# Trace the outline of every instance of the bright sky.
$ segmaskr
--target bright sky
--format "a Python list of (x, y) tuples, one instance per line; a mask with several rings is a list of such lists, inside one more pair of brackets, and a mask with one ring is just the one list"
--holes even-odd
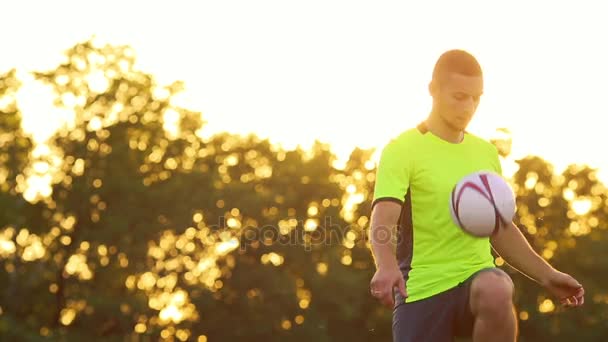
[[(103, 41), (115, 44), (131, 44), (138, 56), (140, 68), (155, 75), (164, 84), (178, 79), (186, 82), (186, 92), (180, 102), (201, 112), (208, 122), (207, 131), (253, 132), (291, 147), (297, 144), (307, 146), (315, 138), (331, 143), (340, 155), (357, 146), (380, 147), (392, 136), (422, 120), (431, 108), (427, 87), (434, 62), (443, 51), (453, 48), (464, 48), (477, 56), (485, 72), (485, 93), (470, 130), (488, 138), (497, 127), (508, 127), (513, 133), (513, 157), (538, 154), (560, 167), (571, 162), (585, 163), (608, 170), (608, 160), (599, 152), (605, 130), (599, 121), (607, 114), (604, 100), (608, 75), (608, 52), (604, 43), (608, 26), (602, 1), (355, 1), (308, 0), (304, 1), (81, 1), (4, 1), (0, 6), (3, 49), (0, 59), (0, 72), (16, 67), (22, 70), (37, 70), (54, 67), (62, 56), (62, 51), (94, 35)], [(30, 93), (39, 94), (40, 101), (23, 105), (27, 124), (31, 129), (50, 126), (49, 122), (40, 119), (41, 107), (49, 100), (35, 87), (28, 87)]]

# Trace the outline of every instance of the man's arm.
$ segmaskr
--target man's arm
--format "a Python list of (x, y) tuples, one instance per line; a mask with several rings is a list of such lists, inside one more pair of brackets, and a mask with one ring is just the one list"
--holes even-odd
[(384, 201), (375, 205), (371, 215), (370, 237), (372, 253), (377, 268), (398, 266), (396, 260), (394, 238), (399, 217), (401, 210), (401, 206), (394, 202)]
[(513, 267), (523, 274), (542, 285), (553, 271), (555, 271), (553, 267), (534, 251), (517, 226), (512, 222), (510, 226), (499, 229), (497, 233), (491, 237), (491, 242), (493, 247), (500, 256)]
[(554, 295), (558, 297), (562, 303), (575, 306), (582, 304), (584, 301), (584, 289), (580, 283), (570, 276), (555, 269), (539, 255), (535, 252), (516, 225), (512, 222), (510, 226), (499, 229), (497, 233), (491, 237), (491, 242), (493, 247), (500, 256), (509, 264), (523, 274), (537, 282)]
[(396, 228), (401, 210), (401, 206), (395, 202), (387, 201), (382, 201), (375, 205), (371, 214), (370, 233), (371, 248), (377, 270), (370, 284), (370, 288), (373, 296), (377, 298), (384, 304), (389, 307), (394, 306), (394, 288), (398, 289), (405, 298), (407, 295), (405, 289), (405, 281), (397, 263), (395, 252), (395, 240)]
[(370, 227), (371, 250), (376, 264), (376, 271), (370, 283), (370, 288), (372, 295), (382, 301), (382, 303), (390, 307), (394, 306), (394, 297), (393, 292), (396, 287), (405, 298), (405, 281), (397, 262), (395, 252), (396, 228), (404, 199), (409, 187), (410, 171), (409, 166), (410, 162), (407, 144), (403, 139), (392, 140), (383, 148), (376, 172), (376, 181), (374, 187), (373, 200)]

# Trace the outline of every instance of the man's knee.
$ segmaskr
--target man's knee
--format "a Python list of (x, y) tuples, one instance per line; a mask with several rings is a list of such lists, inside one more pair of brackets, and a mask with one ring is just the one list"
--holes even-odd
[(513, 296), (513, 284), (509, 276), (501, 270), (495, 269), (495, 270), (480, 272), (474, 279), (471, 286), (470, 303), (472, 312), (476, 315), (480, 314), (493, 315), (501, 315), (510, 314), (513, 306), (512, 298)]

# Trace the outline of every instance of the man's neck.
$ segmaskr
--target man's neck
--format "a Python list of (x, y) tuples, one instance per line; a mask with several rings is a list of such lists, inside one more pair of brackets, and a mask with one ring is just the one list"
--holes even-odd
[(448, 125), (440, 118), (438, 113), (432, 111), (426, 120), (426, 124), (427, 128), (431, 133), (448, 142), (453, 143), (461, 143), (464, 137), (464, 132), (459, 130), (454, 129)]

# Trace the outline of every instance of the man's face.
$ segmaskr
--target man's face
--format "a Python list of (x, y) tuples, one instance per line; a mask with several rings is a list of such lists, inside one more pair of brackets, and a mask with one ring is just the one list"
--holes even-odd
[(436, 87), (432, 91), (433, 98), (435, 107), (442, 120), (452, 129), (457, 130), (464, 131), (475, 113), (483, 91), (483, 78), (480, 76), (470, 76), (454, 73), (450, 73), (444, 77)]

